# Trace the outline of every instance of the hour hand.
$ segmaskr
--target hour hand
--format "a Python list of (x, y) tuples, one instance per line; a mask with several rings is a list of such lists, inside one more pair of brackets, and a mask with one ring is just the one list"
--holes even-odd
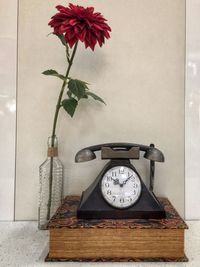
[(115, 179), (111, 177), (111, 178), (114, 182), (114, 186), (115, 185), (119, 184), (119, 179), (117, 179), (119, 178)]

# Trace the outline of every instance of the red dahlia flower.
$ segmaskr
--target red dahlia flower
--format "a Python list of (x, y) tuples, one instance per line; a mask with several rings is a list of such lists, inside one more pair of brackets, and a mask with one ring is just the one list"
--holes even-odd
[(111, 29), (107, 23), (105, 18), (98, 12), (95, 13), (93, 7), (89, 7), (85, 8), (78, 5), (74, 5), (70, 3), (68, 8), (61, 5), (55, 6), (59, 12), (52, 17), (49, 25), (54, 29), (53, 34), (63, 34), (67, 43), (68, 43), (71, 49), (75, 43), (79, 40), (84, 43), (86, 48), (90, 47), (93, 51), (97, 42), (98, 42), (101, 47), (104, 42), (105, 38), (110, 38), (109, 32)]

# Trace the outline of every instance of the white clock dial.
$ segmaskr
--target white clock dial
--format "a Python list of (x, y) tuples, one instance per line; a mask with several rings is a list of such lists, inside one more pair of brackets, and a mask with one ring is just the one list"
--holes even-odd
[(104, 175), (101, 182), (101, 191), (104, 198), (108, 203), (114, 207), (121, 208), (121, 209), (130, 207), (132, 205), (137, 201), (140, 196), (141, 192), (141, 184), (140, 179), (134, 170), (128, 167), (124, 166), (115, 166), (107, 171)]

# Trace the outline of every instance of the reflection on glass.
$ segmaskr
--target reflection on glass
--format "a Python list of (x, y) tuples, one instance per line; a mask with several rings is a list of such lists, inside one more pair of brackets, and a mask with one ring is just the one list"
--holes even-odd
[(16, 111), (16, 102), (13, 98), (12, 100), (8, 101), (6, 104), (7, 109), (12, 113)]
[(188, 62), (188, 67), (191, 69), (190, 74), (194, 76), (198, 75), (197, 74), (197, 64), (191, 61)]

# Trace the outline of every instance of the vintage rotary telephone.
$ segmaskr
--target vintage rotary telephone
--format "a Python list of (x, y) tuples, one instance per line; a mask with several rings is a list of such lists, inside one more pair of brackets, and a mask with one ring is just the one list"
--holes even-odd
[[(164, 162), (164, 154), (152, 144), (150, 146), (128, 143), (107, 143), (88, 147), (81, 150), (76, 154), (75, 159), (76, 162), (83, 162), (92, 160), (96, 158), (95, 151), (101, 150), (101, 159), (111, 159), (105, 166), (95, 180), (82, 194), (81, 200), (77, 212), (77, 217), (80, 219), (117, 219), (140, 218), (144, 219), (153, 218), (157, 219), (161, 218), (165, 218), (165, 211), (153, 192), (155, 166), (155, 162)], [(144, 157), (150, 161), (150, 183), (149, 190), (145, 185), (135, 167), (131, 164), (130, 159), (140, 159), (140, 152), (144, 152)]]

